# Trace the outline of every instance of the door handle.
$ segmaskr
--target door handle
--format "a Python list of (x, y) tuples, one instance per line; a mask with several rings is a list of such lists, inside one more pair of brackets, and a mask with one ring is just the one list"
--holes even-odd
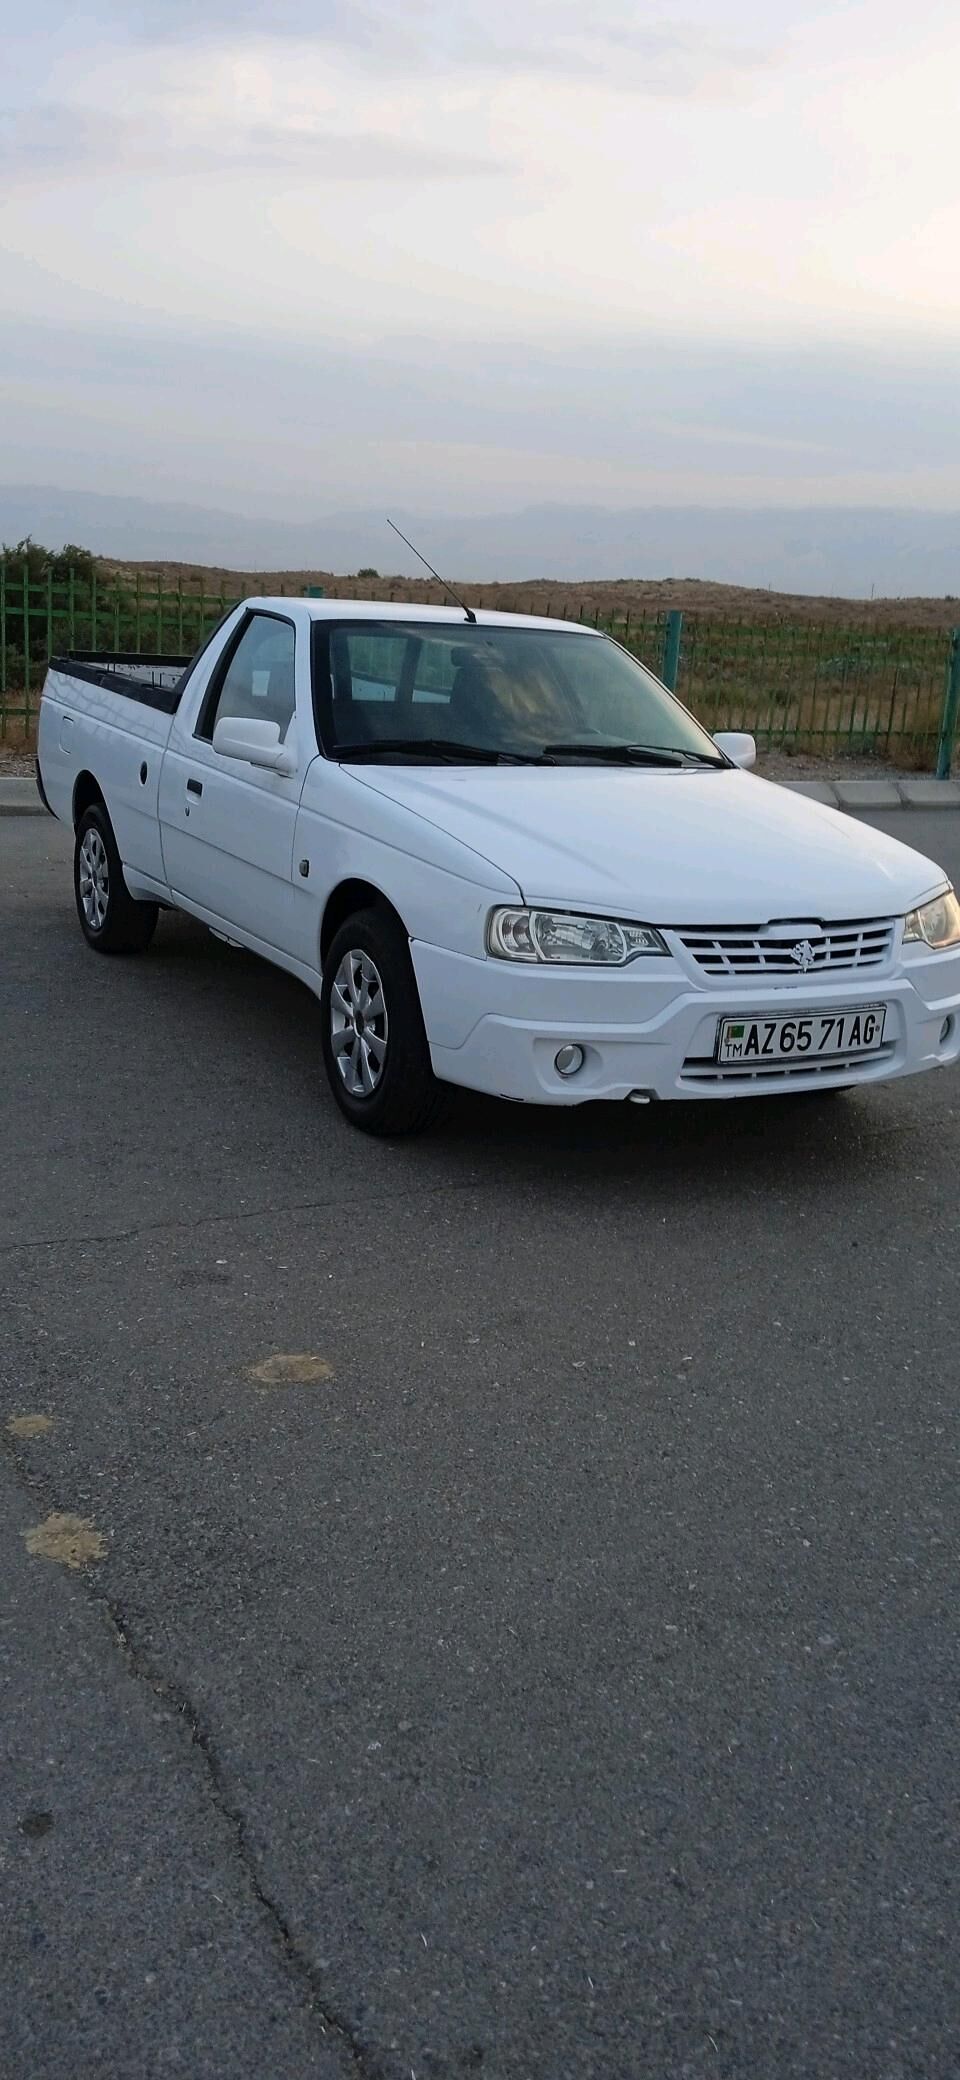
[(197, 796), (202, 796), (203, 787), (201, 782), (193, 778), (188, 778), (186, 784), (187, 792)]

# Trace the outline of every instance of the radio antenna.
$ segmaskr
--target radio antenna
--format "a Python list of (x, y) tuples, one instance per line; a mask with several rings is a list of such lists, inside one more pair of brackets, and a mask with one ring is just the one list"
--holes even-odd
[(425, 557), (387, 515), (387, 523), (424, 566), (435, 580), (439, 583), (462, 610), (468, 623), (476, 624), (477, 618), (475, 612), (470, 608), (449, 583), (430, 564)]

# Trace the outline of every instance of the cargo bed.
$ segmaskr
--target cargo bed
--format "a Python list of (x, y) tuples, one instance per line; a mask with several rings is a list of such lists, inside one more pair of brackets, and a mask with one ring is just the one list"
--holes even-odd
[(65, 655), (51, 658), (48, 670), (115, 692), (171, 715), (176, 712), (181, 690), (192, 656), (179, 654), (107, 653), (88, 651), (74, 651)]

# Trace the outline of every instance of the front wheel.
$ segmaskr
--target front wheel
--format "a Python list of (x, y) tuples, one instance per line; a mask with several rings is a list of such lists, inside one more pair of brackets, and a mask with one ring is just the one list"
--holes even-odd
[(321, 1005), (324, 1064), (333, 1095), (347, 1119), (362, 1130), (381, 1136), (398, 1136), (422, 1131), (435, 1119), (442, 1097), (433, 1072), (408, 942), (399, 921), (386, 911), (372, 909), (357, 913), (335, 935), (324, 963)]
[(104, 953), (125, 954), (143, 951), (151, 940), (157, 923), (158, 907), (155, 903), (135, 901), (127, 889), (113, 831), (105, 809), (97, 803), (82, 812), (75, 834), (74, 879), (76, 905), (81, 928), (89, 945)]

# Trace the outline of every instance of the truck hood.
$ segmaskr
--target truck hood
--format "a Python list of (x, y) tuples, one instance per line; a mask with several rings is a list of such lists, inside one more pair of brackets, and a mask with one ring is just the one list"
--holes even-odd
[(845, 815), (740, 771), (494, 767), (434, 768), (367, 764), (350, 768), (352, 776), (468, 846), (515, 881), (528, 902), (615, 913), (662, 925), (751, 924), (782, 918), (816, 921), (902, 914), (943, 885), (946, 874), (925, 856)]

